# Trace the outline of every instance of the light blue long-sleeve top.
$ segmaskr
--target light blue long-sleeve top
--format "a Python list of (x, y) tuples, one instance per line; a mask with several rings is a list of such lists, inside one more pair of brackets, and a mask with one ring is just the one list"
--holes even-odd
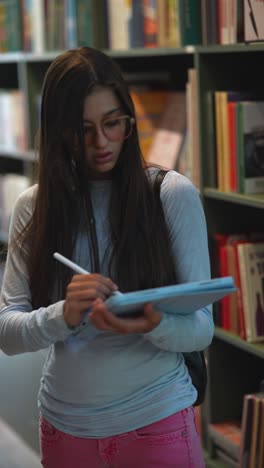
[[(18, 250), (8, 252), (3, 282), (0, 306), (0, 347), (7, 355), (12, 355), (49, 348), (41, 379), (38, 402), (41, 414), (57, 428), (69, 434), (82, 437), (100, 438), (127, 432), (162, 419), (195, 403), (197, 392), (193, 386), (181, 353), (205, 349), (211, 342), (214, 330), (211, 307), (206, 307), (188, 315), (164, 314), (160, 324), (149, 333), (125, 335), (97, 330), (89, 323), (75, 339), (63, 318), (63, 300), (57, 301), (55, 297), (51, 306), (32, 310), (27, 268)], [(205, 218), (198, 192), (188, 179), (171, 170), (165, 177), (161, 187), (161, 198), (174, 254), (176, 273), (180, 283), (210, 279), (210, 272)], [(111, 180), (92, 182), (91, 192), (96, 224), (102, 273), (107, 275), (109, 236), (109, 226), (107, 214), (111, 188)], [(37, 189), (35, 184), (20, 195), (14, 207), (10, 230), (10, 239), (14, 238), (31, 216)], [(87, 239), (79, 235), (73, 260), (87, 270), (91, 269)], [(151, 177), (155, 176), (156, 170), (152, 168)]]

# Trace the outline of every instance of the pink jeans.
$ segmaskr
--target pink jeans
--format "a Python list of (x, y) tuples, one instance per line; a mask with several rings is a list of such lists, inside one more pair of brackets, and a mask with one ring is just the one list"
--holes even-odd
[(190, 407), (160, 421), (130, 432), (100, 439), (80, 438), (66, 434), (56, 429), (41, 416), (40, 421), (40, 435), (41, 461), (44, 468), (147, 468), (151, 467), (162, 468), (204, 468), (205, 464), (203, 459), (201, 445), (195, 422), (194, 409)]

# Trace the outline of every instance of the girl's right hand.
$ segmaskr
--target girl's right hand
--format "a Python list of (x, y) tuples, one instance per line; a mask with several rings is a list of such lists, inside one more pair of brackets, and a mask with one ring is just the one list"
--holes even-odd
[(93, 305), (94, 300), (98, 298), (102, 299), (104, 301), (118, 289), (117, 285), (110, 279), (99, 274), (78, 274), (73, 276), (71, 282), (68, 284), (66, 292), (66, 298), (63, 312), (65, 321), (69, 327), (74, 327), (79, 325), (82, 319), (82, 314)]

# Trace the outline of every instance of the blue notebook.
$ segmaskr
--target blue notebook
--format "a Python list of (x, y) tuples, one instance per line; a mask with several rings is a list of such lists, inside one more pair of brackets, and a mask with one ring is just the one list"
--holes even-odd
[(115, 314), (126, 317), (125, 315), (141, 309), (145, 303), (150, 302), (164, 312), (182, 314), (188, 314), (215, 302), (236, 290), (232, 276), (228, 276), (209, 280), (186, 283), (150, 289), (142, 290), (120, 294), (115, 294), (106, 300), (105, 304), (109, 310)]
[[(173, 314), (189, 314), (206, 306), (215, 302), (236, 290), (232, 277), (223, 277), (214, 279), (196, 282), (192, 282), (150, 289), (135, 291), (137, 292), (122, 293), (118, 291), (105, 301), (105, 304), (111, 312), (123, 318), (136, 317), (142, 314), (142, 309), (145, 303), (150, 302), (162, 311)], [(81, 325), (72, 333), (67, 340), (68, 345), (75, 351), (77, 351), (87, 344), (87, 340), (92, 340), (99, 332), (89, 324), (89, 309), (85, 314)]]

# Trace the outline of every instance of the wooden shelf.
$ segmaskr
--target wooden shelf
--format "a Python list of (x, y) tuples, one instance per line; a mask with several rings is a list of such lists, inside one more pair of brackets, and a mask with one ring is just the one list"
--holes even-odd
[(221, 45), (215, 44), (217, 45), (203, 46), (196, 46), (196, 51), (203, 54), (219, 54), (234, 53), (236, 54), (240, 52), (242, 53), (263, 52), (264, 50), (264, 42), (254, 43), (246, 43), (241, 43), (226, 45)]
[[(258, 43), (253, 43), (249, 44), (245, 43), (241, 43), (230, 45), (216, 45), (204, 46), (200, 45), (194, 46), (190, 45), (185, 47), (175, 48), (174, 47), (168, 48), (135, 48), (120, 50), (103, 49), (103, 51), (115, 58), (119, 58), (123, 57), (128, 58), (136, 56), (137, 57), (143, 56), (146, 57), (170, 55), (192, 54), (196, 53), (203, 54), (222, 54), (244, 52), (242, 53), (263, 52), (264, 50), (264, 42), (260, 42)], [(47, 61), (51, 61), (56, 58), (59, 54), (63, 52), (61, 49), (57, 51), (46, 51), (43, 53), (27, 53), (22, 51), (14, 52), (0, 53), (0, 63), (6, 63), (15, 62), (13, 63), (23, 62), (40, 61), (42, 62)]]
[(250, 343), (246, 341), (241, 339), (240, 337), (234, 334), (219, 327), (215, 327), (215, 336), (220, 339), (230, 344), (247, 352), (248, 353), (255, 355), (263, 359), (264, 359), (264, 342), (262, 343)]
[(212, 188), (204, 188), (203, 192), (203, 196), (209, 198), (221, 200), (229, 202), (263, 209), (264, 207), (264, 194), (259, 194), (249, 195), (234, 193), (226, 192), (222, 192), (216, 189)]

